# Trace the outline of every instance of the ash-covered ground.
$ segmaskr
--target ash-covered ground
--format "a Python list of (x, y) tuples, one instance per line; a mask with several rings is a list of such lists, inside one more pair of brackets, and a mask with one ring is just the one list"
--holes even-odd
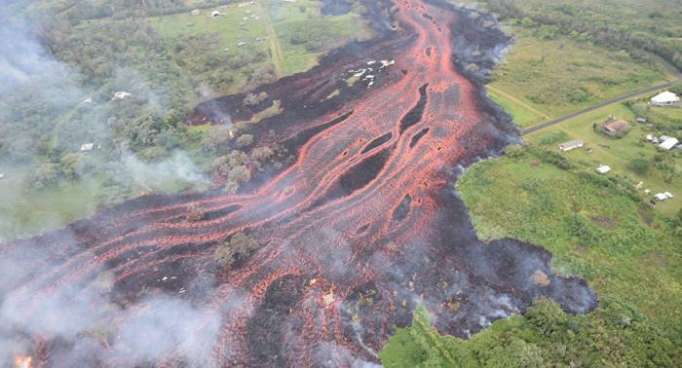
[[(539, 247), (507, 238), (486, 243), (478, 239), (462, 202), (457, 198), (452, 185), (462, 167), (496, 153), (519, 137), (509, 120), (483, 96), (481, 85), (510, 40), (495, 27), (494, 18), (474, 11), (458, 9), (442, 1), (366, 1), (378, 35), (370, 42), (352, 43), (326, 56), (315, 69), (261, 87), (252, 93), (267, 92), (267, 98), (252, 106), (243, 106), (244, 95), (228, 96), (199, 105), (190, 119), (193, 124), (243, 122), (279, 101), (283, 112), (250, 128), (257, 139), (253, 149), (275, 143), (285, 146), (296, 158), (286, 168), (273, 168), (233, 196), (219, 191), (173, 195), (150, 195), (121, 204), (55, 232), (0, 247), (0, 271), (0, 359), (29, 356), (36, 367), (350, 367), (379, 365), (377, 354), (396, 327), (410, 325), (414, 309), (421, 304), (433, 315), (435, 326), (443, 333), (466, 337), (511, 314), (524, 312), (535, 297), (550, 297), (571, 313), (586, 313), (596, 306), (596, 296), (582, 279), (560, 277), (551, 270), (551, 255)], [(216, 262), (216, 249), (247, 235), (251, 248), (227, 268)]]

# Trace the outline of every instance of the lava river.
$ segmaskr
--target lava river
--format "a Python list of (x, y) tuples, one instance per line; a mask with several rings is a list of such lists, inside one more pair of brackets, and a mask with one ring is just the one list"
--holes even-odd
[[(377, 354), (396, 327), (409, 325), (415, 308), (422, 304), (431, 314), (438, 331), (466, 338), (497, 319), (525, 311), (534, 298), (544, 296), (556, 300), (569, 313), (584, 313), (595, 307), (597, 298), (582, 279), (557, 277), (550, 268), (551, 255), (538, 247), (509, 239), (483, 242), (478, 239), (462, 203), (452, 189), (459, 168), (502, 149), (515, 133), (481, 95), (478, 84), (458, 71), (456, 33), (464, 14), (438, 2), (398, 0), (386, 9), (396, 29), (361, 52), (396, 59), (382, 78), (326, 111), (307, 113), (272, 124), (278, 138), (257, 137), (257, 144), (272, 140), (297, 143), (295, 161), (251, 189), (231, 196), (219, 192), (146, 196), (109, 209), (61, 230), (3, 246), (0, 255), (20, 266), (0, 287), (4, 327), (0, 327), (0, 338), (13, 342), (17, 354), (31, 356), (35, 366), (54, 367), (69, 366), (66, 361), (79, 361), (79, 366), (238, 367), (346, 367), (379, 364)], [(312, 71), (273, 85), (271, 95), (281, 94), (285, 110), (294, 108), (285, 95), (315, 96), (333, 77), (367, 61), (356, 55), (341, 55)], [(261, 245), (254, 255), (228, 270), (219, 270), (214, 260), (215, 247), (239, 232), (246, 232)], [(191, 338), (172, 332), (161, 332), (163, 343), (155, 343), (154, 327), (186, 322)], [(134, 343), (141, 339), (158, 349), (137, 355), (148, 346)], [(183, 221), (189, 212), (201, 214), (198, 221)], [(161, 320), (166, 310), (172, 310), (172, 322)], [(152, 320), (149, 329), (137, 328)]]

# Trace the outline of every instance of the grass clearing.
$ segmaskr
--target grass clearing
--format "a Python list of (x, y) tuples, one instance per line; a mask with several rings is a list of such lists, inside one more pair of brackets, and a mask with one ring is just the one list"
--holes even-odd
[[(489, 87), (492, 97), (509, 112), (520, 127), (527, 127), (595, 104), (606, 99), (618, 96), (639, 88), (672, 79), (671, 75), (661, 67), (648, 65), (634, 60), (625, 52), (608, 50), (561, 36), (555, 39), (542, 39), (519, 27), (512, 27), (511, 30), (516, 37), (516, 41), (504, 61), (495, 72)], [(504, 98), (504, 94), (513, 96), (516, 101), (509, 98)]]
[(10, 169), (5, 171), (6, 178), (0, 181), (0, 241), (23, 237), (25, 235), (38, 233), (47, 229), (59, 228), (70, 222), (94, 213), (98, 201), (95, 194), (101, 186), (101, 179), (95, 178), (75, 184), (66, 184), (43, 191), (27, 191), (24, 179), (29, 173), (22, 169)]
[[(362, 9), (340, 16), (323, 16), (320, 12), (320, 3), (312, 0), (300, 0), (296, 2), (286, 2), (270, 0), (259, 0), (252, 5), (248, 2), (236, 3), (212, 9), (204, 9), (199, 16), (186, 13), (155, 17), (151, 18), (152, 24), (169, 42), (180, 42), (183, 38), (191, 35), (214, 34), (219, 35), (219, 41), (212, 47), (224, 51), (226, 57), (242, 52), (266, 53), (267, 57), (256, 62), (273, 68), (278, 78), (307, 70), (316, 65), (320, 56), (352, 39), (368, 39), (371, 35), (371, 30), (359, 13)], [(213, 10), (221, 11), (221, 16), (217, 17), (210, 16)], [(293, 36), (299, 36), (300, 42), (292, 42)]]
[(549, 119), (550, 117), (524, 103), (518, 99), (489, 85), (487, 88), (488, 95), (492, 100), (503, 108), (506, 112), (512, 116), (514, 122), (521, 127), (534, 125)]

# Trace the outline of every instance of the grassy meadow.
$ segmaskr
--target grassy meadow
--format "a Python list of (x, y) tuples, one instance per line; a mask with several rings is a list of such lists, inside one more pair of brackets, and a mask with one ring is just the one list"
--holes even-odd
[[(337, 16), (323, 16), (320, 12), (320, 2), (311, 0), (302, 0), (295, 2), (286, 2), (270, 0), (261, 0), (253, 2), (240, 2), (214, 8), (202, 9), (200, 14), (183, 13), (159, 16), (150, 18), (151, 23), (168, 43), (177, 44), (189, 36), (215, 35), (215, 42), (211, 47), (222, 52), (226, 58), (244, 53), (255, 53), (262, 56), (250, 62), (251, 66), (271, 67), (278, 78), (311, 69), (326, 51), (333, 49), (352, 39), (368, 39), (371, 35), (371, 31), (357, 11)], [(210, 16), (213, 11), (219, 11), (221, 15), (217, 17)], [(233, 90), (239, 90), (243, 85), (237, 82)]]
[(619, 96), (640, 88), (656, 84), (672, 77), (662, 66), (652, 65), (635, 60), (625, 52), (610, 50), (561, 36), (550, 39), (543, 39), (519, 27), (511, 27), (511, 31), (515, 37), (515, 42), (511, 49), (494, 73), (492, 82), (488, 85), (488, 91), (492, 98), (509, 112), (518, 126), (527, 127), (591, 106), (607, 99)]

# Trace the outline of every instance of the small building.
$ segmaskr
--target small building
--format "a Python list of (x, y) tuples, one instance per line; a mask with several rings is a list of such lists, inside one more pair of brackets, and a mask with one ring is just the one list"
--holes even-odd
[(606, 174), (610, 172), (611, 171), (611, 167), (607, 165), (601, 165), (595, 170), (599, 173), (602, 174)]
[(641, 117), (641, 116), (636, 118), (637, 123), (643, 124), (647, 123), (647, 119), (645, 117)]
[(81, 145), (80, 150), (82, 152), (88, 152), (93, 150), (94, 148), (94, 143), (87, 143)]
[(211, 13), (212, 18), (213, 17), (218, 17), (222, 15), (219, 11), (215, 10)]
[(675, 147), (679, 142), (680, 141), (676, 138), (672, 137), (666, 137), (666, 139), (662, 139), (662, 143), (660, 143), (658, 147), (666, 151), (668, 151)]
[(112, 100), (113, 101), (123, 100), (128, 98), (132, 96), (132, 94), (128, 92), (124, 91), (117, 91), (119, 92), (115, 92), (113, 97)]
[(191, 15), (196, 16), (200, 15), (201, 13), (202, 12), (198, 9), (195, 9), (191, 11)]
[(559, 145), (559, 149), (564, 152), (567, 152), (576, 149), (581, 148), (584, 146), (584, 142), (581, 140), (573, 140), (561, 144)]
[(664, 192), (662, 193), (658, 193), (654, 195), (655, 199), (662, 202), (663, 201), (665, 201), (674, 198), (674, 196), (669, 192)]
[(621, 119), (615, 119), (605, 122), (602, 126), (602, 131), (609, 136), (614, 137), (621, 137), (625, 135), (629, 132), (630, 128), (630, 124), (626, 121)]
[(680, 103), (680, 97), (674, 93), (669, 91), (665, 91), (655, 96), (651, 100), (651, 104), (655, 106), (668, 106)]

